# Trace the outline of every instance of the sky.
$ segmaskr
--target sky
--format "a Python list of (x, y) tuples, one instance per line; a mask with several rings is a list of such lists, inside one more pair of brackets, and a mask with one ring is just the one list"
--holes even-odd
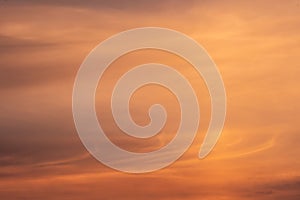
[[(296, 200), (300, 198), (300, 164), (299, 155), (300, 127), (298, 126), (300, 117), (300, 96), (299, 92), (300, 80), (300, 0), (236, 1), (232, 0), (166, 1), (123, 1), (119, 0), (105, 1), (40, 1), (0, 0), (0, 199), (63, 199), (156, 199), (160, 200), (177, 199), (221, 199), (247, 200), (252, 199), (264, 200), (277, 199)], [(209, 124), (211, 108), (209, 94), (202, 79), (185, 60), (172, 54), (155, 50), (142, 50), (130, 53), (121, 57), (110, 66), (99, 83), (96, 96), (96, 104), (98, 120), (109, 138), (120, 147), (133, 152), (145, 152), (152, 151), (165, 145), (173, 138), (180, 120), (180, 110), (173, 94), (163, 88), (149, 85), (138, 90), (132, 97), (130, 104), (132, 116), (136, 123), (144, 125), (150, 122), (147, 113), (149, 106), (158, 102), (165, 106), (168, 113), (166, 125), (158, 135), (149, 139), (138, 139), (126, 136), (115, 124), (109, 105), (112, 88), (120, 76), (134, 66), (150, 62), (164, 63), (175, 68), (188, 78), (195, 89), (200, 105), (201, 118), (197, 136), (188, 151), (176, 162), (161, 170), (144, 174), (130, 174), (116, 171), (105, 166), (90, 155), (81, 142), (76, 131), (72, 115), (72, 93), (74, 81), (79, 68), (84, 59), (95, 46), (112, 35), (129, 29), (148, 26), (161, 27), (177, 30), (191, 37), (204, 47), (217, 65), (223, 78), (227, 97), (227, 113), (225, 125), (219, 141), (209, 156), (203, 159), (198, 159), (198, 153)]]

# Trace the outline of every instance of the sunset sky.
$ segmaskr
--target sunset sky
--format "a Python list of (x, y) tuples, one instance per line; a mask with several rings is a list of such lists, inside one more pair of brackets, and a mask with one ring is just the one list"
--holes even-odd
[[(251, 199), (264, 200), (300, 200), (300, 128), (299, 124), (300, 114), (300, 0), (255, 0), (251, 1), (217, 0), (192, 0), (188, 1), (172, 0), (135, 1), (119, 0), (104, 1), (34, 0), (0, 0), (0, 185), (0, 199), (6, 200), (25, 199), (59, 199), (64, 200), (95, 199), (121, 199), (196, 200), (200, 199), (211, 200), (247, 200)], [(124, 135), (115, 124), (110, 108), (110, 96), (114, 85), (120, 76), (133, 67), (145, 63), (154, 62), (166, 64), (173, 67), (186, 76), (195, 90), (200, 104), (201, 119), (197, 136), (189, 150), (175, 163), (159, 171), (143, 174), (130, 174), (116, 171), (105, 166), (90, 155), (81, 142), (76, 131), (72, 114), (72, 93), (74, 81), (79, 68), (84, 59), (95, 46), (112, 35), (129, 29), (148, 26), (174, 29), (191, 37), (204, 47), (217, 65), (223, 78), (227, 96), (227, 114), (224, 129), (218, 143), (208, 157), (198, 160), (198, 153), (209, 124), (211, 107), (209, 95), (203, 80), (184, 59), (169, 53), (156, 50), (144, 50), (132, 52), (119, 58), (108, 69), (99, 83), (96, 98), (98, 120), (110, 139), (119, 146), (132, 152), (145, 152), (152, 151), (165, 145), (173, 138), (180, 120), (180, 110), (174, 95), (164, 88), (149, 85), (140, 89), (132, 96), (130, 107), (133, 119), (140, 125), (146, 125), (149, 121), (147, 110), (153, 103), (163, 104), (168, 112), (167, 122), (160, 134), (149, 139), (137, 139)]]

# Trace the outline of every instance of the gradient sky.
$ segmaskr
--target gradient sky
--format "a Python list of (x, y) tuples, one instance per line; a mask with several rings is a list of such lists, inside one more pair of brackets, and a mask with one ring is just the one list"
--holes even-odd
[[(300, 61), (300, 0), (235, 1), (231, 0), (168, 1), (124, 1), (120, 0), (104, 1), (42, 1), (0, 0), (0, 183), (0, 199), (73, 199), (157, 199), (161, 200), (174, 199), (225, 199), (246, 200), (251, 199), (266, 200), (273, 199), (300, 200), (300, 166), (299, 153), (300, 129), (299, 125), (300, 113)], [(118, 172), (106, 167), (89, 155), (79, 139), (73, 122), (71, 105), (73, 84), (77, 71), (86, 55), (99, 43), (114, 34), (128, 29), (146, 26), (155, 26), (174, 29), (192, 37), (206, 49), (217, 65), (223, 77), (228, 99), (227, 116), (223, 133), (217, 145), (211, 154), (203, 160), (199, 160), (197, 155), (207, 129), (210, 117), (210, 99), (202, 79), (196, 75), (191, 66), (181, 59), (168, 53), (151, 50), (137, 51), (124, 56), (112, 64), (99, 84), (97, 95), (97, 109), (99, 121), (112, 141), (125, 149), (144, 152), (156, 149), (168, 143), (173, 136), (178, 126), (180, 110), (174, 96), (162, 87), (146, 86), (135, 93), (130, 104), (134, 120), (140, 124), (148, 124), (147, 111), (149, 105), (158, 102), (166, 106), (169, 118), (161, 134), (148, 140), (140, 140), (127, 137), (122, 134), (113, 121), (109, 105), (111, 88), (120, 75), (136, 65), (149, 62), (159, 62), (173, 66), (187, 76), (196, 90), (200, 102), (201, 120), (198, 135), (190, 149), (176, 162), (165, 169), (152, 173), (135, 175)]]

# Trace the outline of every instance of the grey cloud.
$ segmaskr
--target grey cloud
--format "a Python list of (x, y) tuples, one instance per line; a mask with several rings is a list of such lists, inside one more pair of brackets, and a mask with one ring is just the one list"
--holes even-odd
[[(58, 80), (67, 77), (71, 77), (76, 73), (72, 71), (72, 65), (67, 62), (61, 58), (54, 58), (50, 61), (46, 59), (45, 61), (36, 61), (33, 59), (37, 58), (37, 60), (41, 57), (41, 53), (45, 53), (42, 55), (50, 57), (55, 56), (54, 50), (58, 50), (62, 51), (63, 45), (55, 42), (44, 42), (39, 40), (25, 39), (6, 36), (0, 34), (0, 89), (9, 89), (15, 87), (22, 87), (30, 85), (37, 85), (54, 80)], [(79, 67), (79, 60), (77, 66), (73, 66), (75, 72), (75, 67)]]
[(58, 6), (77, 7), (88, 8), (99, 9), (103, 8), (104, 9), (113, 9), (123, 11), (132, 11), (143, 12), (159, 10), (164, 9), (172, 10), (183, 9), (193, 6), (196, 1), (194, 0), (185, 1), (177, 0), (168, 0), (164, 1), (156, 0), (151, 1), (145, 0), (134, 1), (116, 0), (109, 0), (111, 1), (103, 0), (82, 1), (78, 0), (60, 0), (62, 1), (55, 0), (51, 1), (47, 0), (47, 1), (32, 0), (28, 1), (16, 0), (9, 1), (2, 1), (1, 4), (11, 6), (26, 5), (35, 6), (33, 5), (41, 6), (39, 5), (48, 6)]
[(19, 48), (23, 48), (20, 50), (25, 50), (29, 48), (31, 49), (34, 48), (39, 48), (53, 46), (58, 45), (57, 43), (45, 42), (35, 40), (31, 39), (27, 39), (12, 37), (10, 36), (0, 35), (0, 53), (10, 52), (13, 51), (13, 52), (19, 49)]
[(24, 65), (18, 64), (11, 64), (2, 65), (0, 69), (0, 88), (3, 89), (11, 89), (15, 87), (24, 87), (34, 85), (38, 85), (49, 82), (55, 80), (63, 79), (63, 78), (67, 77), (71, 78), (73, 74), (69, 74), (66, 69), (67, 68), (59, 68), (54, 65), (49, 64), (45, 63), (42, 67), (40, 66), (30, 66), (29, 70), (28, 67), (24, 67)]
[(256, 194), (263, 198), (260, 199), (278, 199), (295, 200), (299, 199), (300, 195), (300, 177), (298, 176), (288, 179), (280, 180), (282, 179), (275, 180), (275, 181), (260, 185), (257, 189), (257, 190)]

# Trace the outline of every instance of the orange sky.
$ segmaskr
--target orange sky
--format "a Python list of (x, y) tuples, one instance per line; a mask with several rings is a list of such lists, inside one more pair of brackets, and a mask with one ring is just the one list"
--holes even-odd
[[(39, 1), (1, 0), (0, 5), (0, 194), (0, 199), (157, 199), (165, 200), (170, 199), (231, 199), (242, 200), (255, 199), (264, 200), (275, 199), (298, 200), (300, 196), (300, 169), (299, 153), (300, 129), (298, 125), (300, 116), (299, 96), (300, 77), (300, 4), (299, 0), (279, 1), (213, 1), (204, 0), (194, 1), (125, 1), (120, 0), (91, 2), (77, 1)], [(169, 116), (166, 126), (161, 134), (148, 140), (141, 140), (125, 137), (116, 127), (108, 108), (110, 89), (117, 78), (128, 69), (142, 63), (153, 62), (162, 62), (174, 67), (187, 76), (196, 90), (200, 102), (201, 118), (198, 136), (191, 147), (177, 162), (162, 170), (146, 174), (129, 174), (118, 172), (106, 167), (89, 155), (79, 139), (72, 119), (72, 89), (77, 70), (85, 57), (97, 44), (114, 34), (128, 29), (147, 26), (158, 26), (177, 30), (193, 38), (207, 50), (217, 65), (222, 75), (226, 89), (228, 102), (226, 123), (219, 142), (211, 154), (203, 160), (199, 160), (197, 155), (210, 119), (210, 107), (208, 93), (202, 79), (196, 75), (189, 65), (179, 58), (164, 52), (149, 50), (134, 52), (119, 58), (107, 71), (97, 94), (97, 107), (98, 117), (112, 141), (124, 148), (133, 151), (149, 151), (164, 145), (171, 139), (178, 125), (178, 106), (173, 96), (164, 89), (153, 86), (147, 86), (136, 92), (131, 101), (131, 106), (134, 120), (141, 124), (147, 124), (148, 120), (146, 111), (148, 106), (158, 101), (166, 106)], [(101, 91), (107, 94), (102, 99)], [(154, 98), (152, 92), (157, 94)]]

